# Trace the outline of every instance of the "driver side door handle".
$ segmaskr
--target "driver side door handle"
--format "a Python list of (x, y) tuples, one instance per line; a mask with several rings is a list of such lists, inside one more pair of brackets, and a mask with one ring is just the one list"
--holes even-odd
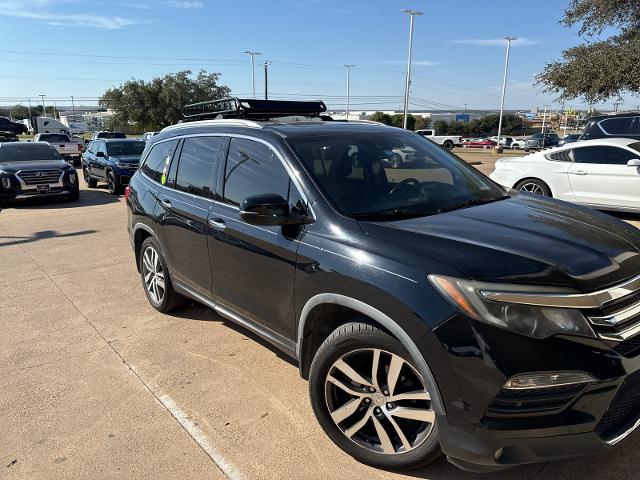
[(577, 175), (587, 175), (588, 173), (587, 171), (583, 170), (577, 170), (570, 173)]

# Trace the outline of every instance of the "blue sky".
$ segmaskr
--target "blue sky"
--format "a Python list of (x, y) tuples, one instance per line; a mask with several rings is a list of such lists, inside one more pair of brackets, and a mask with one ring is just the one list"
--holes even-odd
[[(433, 107), (498, 109), (505, 50), (503, 38), (506, 34), (521, 38), (512, 49), (506, 108), (527, 109), (553, 103), (553, 96), (542, 94), (531, 78), (566, 48), (579, 42), (576, 32), (558, 25), (568, 0), (529, 2), (506, 0), (151, 0), (0, 0), (0, 106), (22, 97), (38, 98), (39, 93), (62, 104), (71, 94), (80, 99), (76, 103), (92, 103), (106, 89), (133, 77), (146, 79), (187, 68), (221, 73), (221, 82), (231, 87), (235, 95), (251, 94), (251, 73), (249, 57), (241, 52), (247, 49), (262, 52), (256, 61), (270, 60), (270, 93), (281, 98), (300, 98), (303, 94), (325, 99), (332, 109), (343, 105), (346, 87), (345, 63), (355, 64), (352, 74), (352, 110), (376, 108), (398, 109), (402, 102), (407, 52), (409, 17), (399, 12), (403, 8), (421, 9), (426, 15), (416, 18), (414, 44), (413, 108)], [(263, 92), (263, 69), (256, 68), (257, 92)], [(630, 98), (624, 108), (635, 108), (635, 100)]]

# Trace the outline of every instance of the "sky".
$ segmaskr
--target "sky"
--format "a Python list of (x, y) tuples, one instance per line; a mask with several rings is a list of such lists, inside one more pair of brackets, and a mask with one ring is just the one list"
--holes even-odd
[[(562, 50), (581, 42), (575, 29), (568, 29), (559, 24), (569, 0), (545, 0), (538, 2), (503, 0), (82, 0), (0, 0), (0, 105), (39, 100), (44, 93), (46, 102), (68, 105), (73, 94), (76, 104), (93, 104), (105, 90), (132, 78), (145, 80), (186, 69), (221, 73), (220, 82), (230, 87), (236, 96), (252, 96), (250, 57), (242, 52), (249, 49), (263, 53), (256, 57), (256, 88), (259, 95), (264, 93), (263, 62), (269, 60), (269, 92), (271, 98), (321, 98), (334, 110), (344, 109), (346, 90), (346, 64), (354, 64), (351, 76), (351, 110), (401, 109), (408, 48), (409, 16), (400, 12), (404, 7), (423, 11), (424, 15), (415, 18), (411, 109), (499, 109), (506, 45), (504, 35), (519, 38), (512, 44), (505, 109), (559, 108), (553, 95), (544, 94), (532, 78), (549, 62), (560, 57)], [(623, 108), (634, 108), (640, 100), (630, 97)], [(571, 105), (585, 107), (579, 99)]]

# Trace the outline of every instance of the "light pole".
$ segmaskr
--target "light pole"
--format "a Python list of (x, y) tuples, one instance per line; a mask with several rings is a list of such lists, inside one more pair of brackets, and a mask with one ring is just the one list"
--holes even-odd
[(255, 65), (254, 58), (256, 55), (260, 55), (262, 53), (258, 52), (250, 51), (247, 50), (242, 52), (242, 53), (250, 55), (251, 59), (252, 75), (252, 82), (253, 96), (254, 100), (256, 98), (255, 79)]
[(411, 79), (412, 53), (414, 23), (414, 17), (424, 15), (422, 12), (410, 9), (404, 9), (400, 12), (410, 15), (409, 49), (408, 58), (405, 87), (404, 109), (403, 128), (407, 130), (408, 119), (409, 97)]
[(264, 66), (264, 71), (265, 91), (265, 100), (268, 100), (268, 68), (271, 63), (270, 61), (265, 61)]
[(350, 86), (351, 68), (356, 66), (355, 65), (349, 64), (345, 64), (344, 66), (347, 70), (347, 88), (346, 109), (346, 118), (347, 122), (349, 120), (350, 100)]
[(545, 147), (545, 143), (546, 137), (545, 131), (546, 117), (547, 107), (545, 104), (544, 109), (543, 115), (542, 130), (542, 139), (541, 148), (543, 148)]
[(74, 96), (71, 96), (72, 106), (72, 112), (73, 120), (74, 124), (76, 122), (75, 111)]
[(507, 44), (505, 63), (503, 83), (502, 90), (499, 121), (498, 131), (497, 148), (500, 148), (501, 134), (503, 119), (503, 114), (505, 94), (508, 74), (508, 70), (509, 58), (511, 42), (517, 39), (514, 37), (505, 37)]
[(44, 98), (46, 95), (41, 94), (37, 95), (40, 96), (42, 100), (43, 112), (43, 117), (46, 117), (46, 110)]

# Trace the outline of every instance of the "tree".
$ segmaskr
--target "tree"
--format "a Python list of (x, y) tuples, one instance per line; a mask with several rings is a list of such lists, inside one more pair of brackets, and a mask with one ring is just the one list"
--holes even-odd
[[(640, 94), (640, 2), (636, 0), (571, 0), (569, 7), (565, 10), (562, 22), (566, 27), (579, 26), (578, 33), (590, 42), (563, 51), (562, 58), (546, 65), (543, 71), (537, 77), (537, 82), (545, 87), (545, 91), (559, 94), (561, 99), (572, 99), (578, 97), (584, 97), (588, 103), (597, 103), (613, 97), (618, 97), (625, 92)], [(600, 40), (600, 35), (613, 29), (617, 34)]]
[(428, 129), (431, 123), (431, 119), (427, 117), (417, 117), (415, 123), (415, 130), (417, 130)]
[(203, 70), (193, 79), (190, 69), (172, 74), (168, 74), (163, 77), (156, 77), (149, 81), (132, 79), (117, 87), (107, 90), (99, 100), (99, 105), (114, 110), (113, 127), (128, 130), (133, 123), (139, 131), (154, 131), (175, 123), (183, 118), (182, 109), (187, 104), (223, 98), (230, 95), (230, 88), (218, 84), (219, 74), (215, 73), (208, 73)]
[(385, 113), (378, 111), (372, 114), (369, 118), (369, 120), (391, 126), (393, 124), (391, 116)]
[(21, 120), (29, 118), (29, 108), (21, 104), (18, 104), (11, 107), (10, 112), (11, 116), (16, 120)]

